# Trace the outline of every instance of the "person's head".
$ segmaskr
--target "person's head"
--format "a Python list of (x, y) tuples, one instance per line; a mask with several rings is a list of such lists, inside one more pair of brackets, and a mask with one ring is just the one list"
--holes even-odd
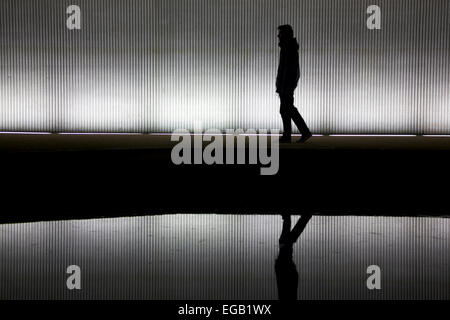
[(284, 25), (282, 25), (278, 26), (278, 36), (280, 43), (282, 43), (293, 38), (293, 31), (292, 27), (288, 24)]

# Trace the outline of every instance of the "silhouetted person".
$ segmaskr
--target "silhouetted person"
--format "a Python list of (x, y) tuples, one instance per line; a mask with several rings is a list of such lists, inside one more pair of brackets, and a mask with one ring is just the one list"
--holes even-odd
[(298, 51), (299, 47), (297, 40), (293, 35), (293, 28), (289, 25), (282, 25), (278, 27), (278, 34), (280, 50), (280, 56), (276, 82), (276, 91), (279, 95), (280, 99), (280, 113), (282, 118), (284, 130), (282, 137), (280, 138), (280, 142), (291, 142), (291, 134), (292, 130), (291, 123), (291, 118), (303, 136), (296, 142), (304, 142), (309, 139), (312, 135), (304, 120), (294, 105), (294, 92), (300, 76)]
[(307, 214), (308, 215), (302, 215), (292, 230), (290, 230), (291, 226), (291, 219), (290, 215), (283, 215), (283, 226), (281, 235), (279, 239), (279, 255), (275, 262), (275, 269), (278, 291), (279, 300), (297, 300), (298, 274), (293, 258), (293, 245), (297, 240), (311, 218), (311, 215)]

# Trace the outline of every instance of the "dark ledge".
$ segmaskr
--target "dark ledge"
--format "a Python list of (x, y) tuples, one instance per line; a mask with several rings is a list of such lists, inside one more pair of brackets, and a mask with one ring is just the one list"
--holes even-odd
[(273, 214), (289, 213), (296, 214), (305, 213), (339, 215), (397, 215), (420, 216), (449, 216), (450, 138), (408, 137), (313, 137), (305, 145), (281, 145), (278, 174), (271, 176), (260, 176), (260, 165), (174, 165), (171, 160), (171, 147), (175, 144), (166, 136), (108, 137), (104, 136), (62, 137), (58, 135), (43, 137), (25, 137), (15, 136), (11, 139), (2, 135), (0, 141), (1, 185), (2, 204), (0, 222), (15, 222), (178, 213)]

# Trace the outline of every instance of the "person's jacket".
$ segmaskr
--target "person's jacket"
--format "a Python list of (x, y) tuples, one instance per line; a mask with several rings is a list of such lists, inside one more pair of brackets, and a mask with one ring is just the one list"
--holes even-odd
[(297, 85), (300, 76), (299, 61), (299, 55), (298, 53), (299, 45), (296, 38), (292, 38), (285, 43), (281, 45), (280, 56), (279, 64), (278, 69), (276, 81), (276, 92), (281, 94), (286, 93), (293, 93)]

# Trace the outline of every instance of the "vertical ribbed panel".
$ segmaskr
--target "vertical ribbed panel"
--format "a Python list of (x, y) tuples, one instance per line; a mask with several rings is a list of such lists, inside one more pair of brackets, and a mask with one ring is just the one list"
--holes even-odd
[[(203, 128), (280, 128), (279, 103), (275, 90), (275, 78), (278, 62), (277, 25), (291, 23), (301, 47), (300, 54), (301, 77), (294, 101), (315, 133), (381, 133), (450, 134), (450, 128), (450, 17), (449, 0), (304, 0), (150, 0), (1, 0), (0, 7), (0, 130), (137, 132), (168, 131), (178, 128), (194, 129)], [(70, 31), (65, 28), (66, 8), (72, 4), (80, 5), (82, 12), (82, 30)], [(367, 7), (372, 4), (380, 5), (382, 12), (382, 30), (366, 29)]]
[[(281, 216), (183, 214), (125, 218), (46, 222), (0, 225), (0, 299), (262, 299), (278, 299), (274, 266), (282, 222)], [(409, 217), (313, 216), (294, 246), (294, 260), (299, 274), (298, 299), (450, 299), (450, 218)], [(81, 291), (66, 289), (66, 268), (73, 264), (81, 267)], [(378, 265), (381, 270), (381, 290), (370, 290), (366, 288), (367, 268), (371, 265)], [(293, 225), (298, 217), (293, 217)]]

